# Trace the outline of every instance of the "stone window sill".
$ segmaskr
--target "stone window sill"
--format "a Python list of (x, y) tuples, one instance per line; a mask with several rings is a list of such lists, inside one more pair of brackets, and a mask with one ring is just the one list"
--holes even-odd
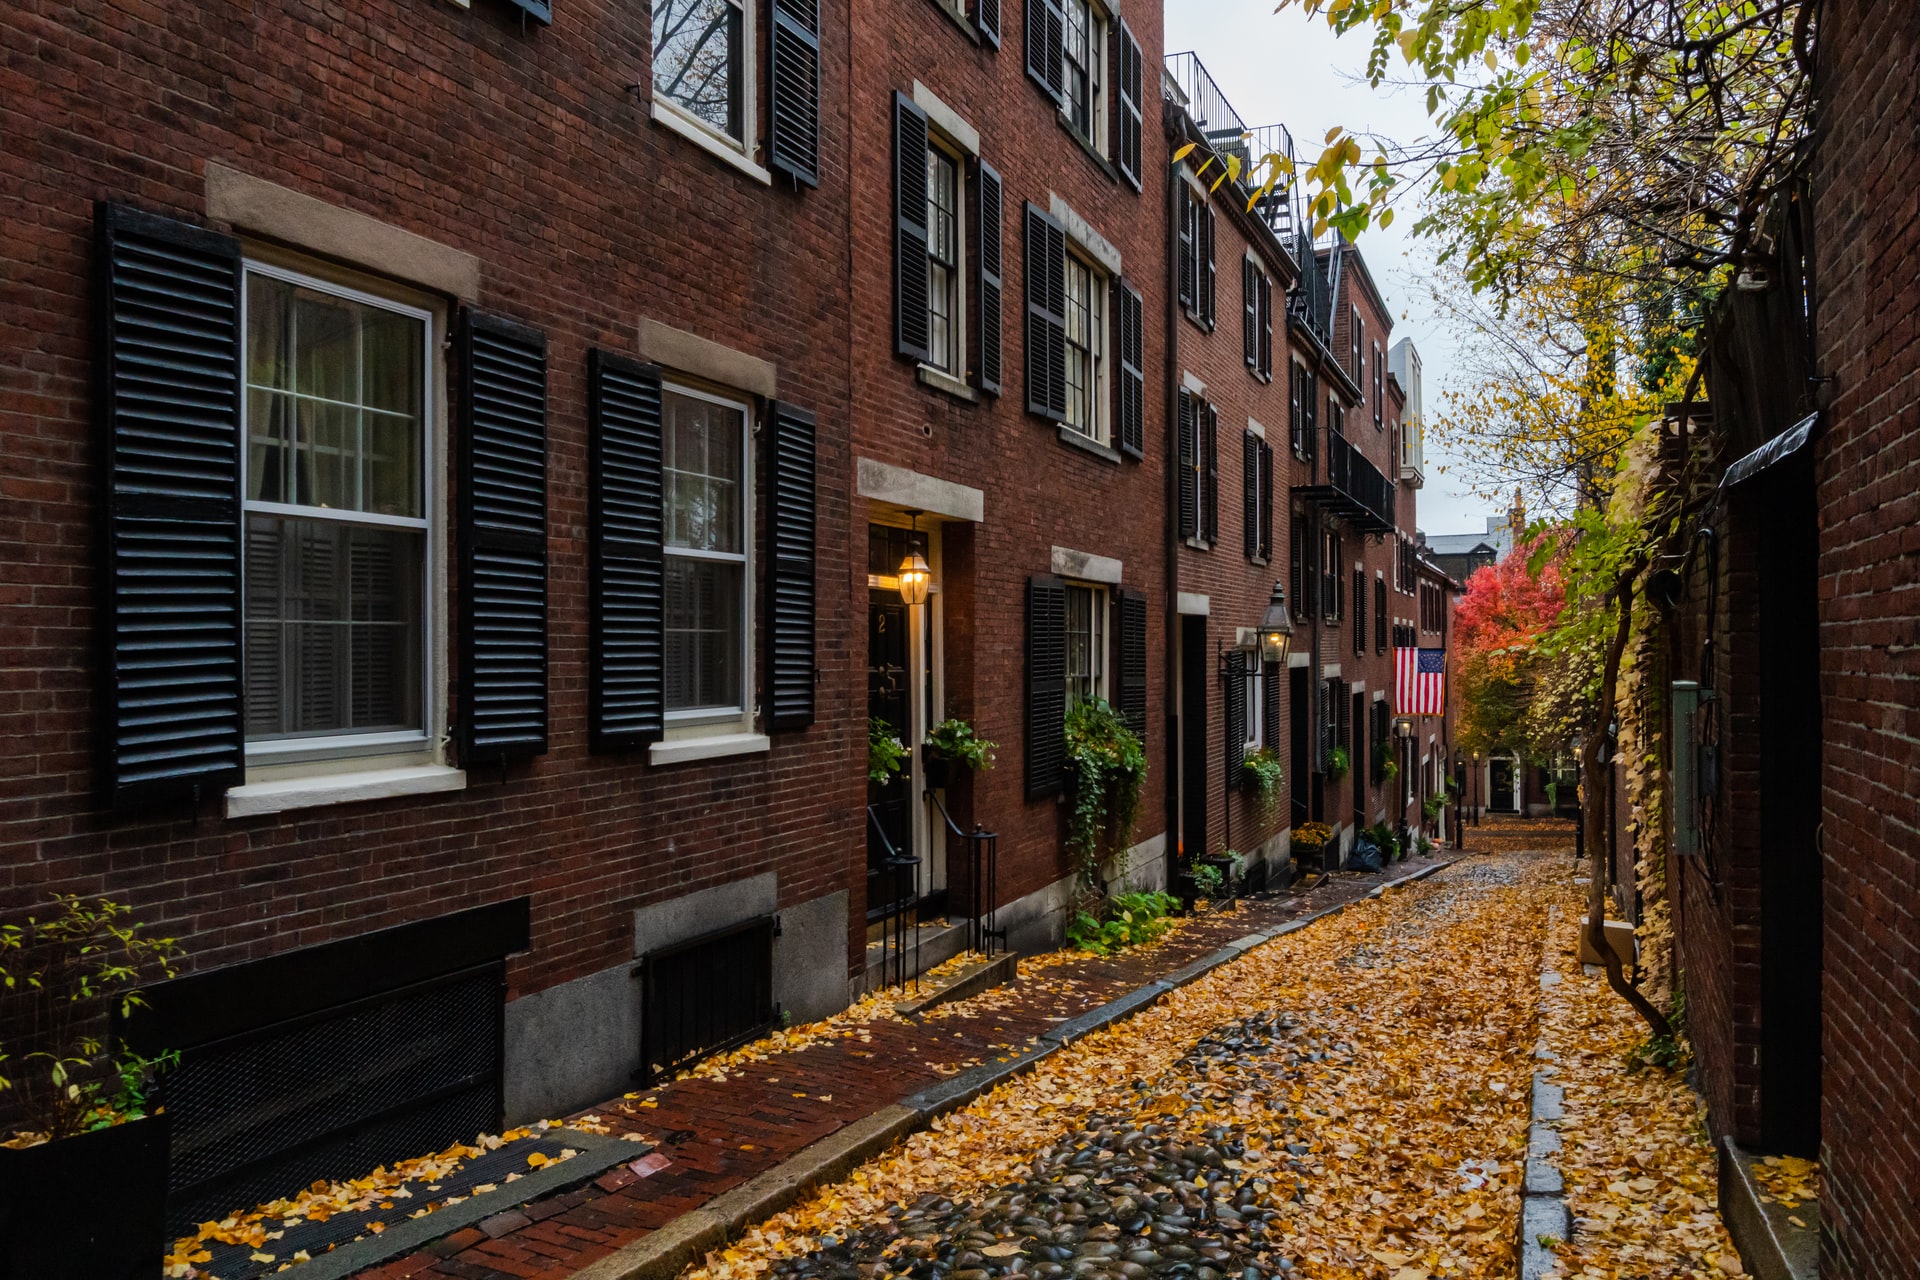
[(741, 151), (690, 120), (677, 109), (656, 100), (652, 105), (652, 119), (684, 137), (724, 162), (761, 183), (771, 186), (772, 180), (771, 173)]
[(1073, 428), (1063, 425), (1058, 427), (1058, 435), (1062, 443), (1091, 454), (1105, 461), (1118, 464), (1122, 461), (1121, 455), (1115, 450), (1090, 438)]
[(727, 733), (707, 736), (666, 740), (652, 744), (649, 749), (649, 764), (665, 765), (769, 752), (770, 740), (767, 735), (758, 733)]
[(917, 368), (917, 377), (921, 384), (968, 403), (977, 403), (979, 398), (978, 392), (964, 381), (927, 364), (920, 364)]
[(226, 791), (226, 817), (231, 818), (253, 817), (301, 809), (466, 789), (466, 772), (444, 765), (418, 765), (352, 772), (323, 774), (245, 784)]
[(1072, 137), (1084, 153), (1108, 180), (1118, 183), (1119, 173), (1110, 162), (1073, 122), (1066, 110), (1058, 110), (1056, 117), (1057, 121), (1062, 129)]

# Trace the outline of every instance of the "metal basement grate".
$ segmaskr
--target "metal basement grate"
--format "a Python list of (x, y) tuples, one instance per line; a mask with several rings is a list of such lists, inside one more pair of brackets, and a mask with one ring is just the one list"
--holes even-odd
[(641, 979), (641, 1066), (634, 1074), (643, 1085), (665, 1077), (702, 1059), (758, 1037), (772, 1027), (779, 1011), (772, 998), (772, 944), (777, 932), (776, 918), (768, 915), (644, 955), (636, 972)]
[(175, 1235), (244, 1207), (295, 1193), (316, 1180), (352, 1177), (386, 1161), (435, 1151), (500, 1127), (504, 962), (493, 962), (227, 1038), (189, 1051), (165, 1082), (165, 1103), (173, 1121), (168, 1226)]

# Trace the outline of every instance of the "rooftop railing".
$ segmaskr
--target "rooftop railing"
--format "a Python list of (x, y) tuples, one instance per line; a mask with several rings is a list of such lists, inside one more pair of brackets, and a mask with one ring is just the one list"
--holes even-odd
[[(1294, 157), (1292, 138), (1283, 124), (1249, 127), (1233, 107), (1196, 54), (1190, 51), (1166, 55), (1166, 82), (1213, 150), (1224, 159), (1230, 156), (1239, 159), (1239, 184), (1244, 195), (1251, 197), (1268, 176), (1267, 158), (1274, 156)], [(1294, 248), (1293, 235), (1299, 220), (1292, 196), (1295, 186), (1283, 173), (1271, 191), (1261, 196), (1254, 207), (1271, 231), (1290, 249)]]

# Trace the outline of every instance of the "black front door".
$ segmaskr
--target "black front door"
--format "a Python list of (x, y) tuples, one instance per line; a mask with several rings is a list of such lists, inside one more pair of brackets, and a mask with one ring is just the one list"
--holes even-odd
[(1514, 764), (1511, 760), (1496, 757), (1489, 762), (1489, 786), (1488, 807), (1492, 812), (1515, 813), (1514, 788), (1516, 773)]
[[(915, 741), (911, 714), (910, 634), (908, 608), (895, 592), (870, 589), (869, 626), (869, 719), (883, 721), (901, 742), (910, 745)], [(868, 802), (872, 817), (868, 824), (867, 912), (869, 919), (880, 917), (900, 897), (912, 897), (914, 878), (885, 865), (890, 855), (912, 856), (913, 784), (905, 762), (887, 783), (869, 782)]]
[[(1291, 810), (1291, 825), (1297, 827), (1310, 821), (1308, 778), (1317, 776), (1312, 769), (1309, 672), (1307, 667), (1292, 667), (1289, 671), (1289, 752)], [(1311, 785), (1317, 793), (1318, 782)]]

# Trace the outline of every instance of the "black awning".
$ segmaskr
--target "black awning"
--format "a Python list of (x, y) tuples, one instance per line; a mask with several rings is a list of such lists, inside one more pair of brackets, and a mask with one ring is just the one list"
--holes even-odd
[(1719, 486), (1723, 489), (1731, 488), (1749, 480), (1803, 451), (1813, 438), (1818, 419), (1816, 414), (1810, 414), (1792, 427), (1736, 461), (1727, 470)]

